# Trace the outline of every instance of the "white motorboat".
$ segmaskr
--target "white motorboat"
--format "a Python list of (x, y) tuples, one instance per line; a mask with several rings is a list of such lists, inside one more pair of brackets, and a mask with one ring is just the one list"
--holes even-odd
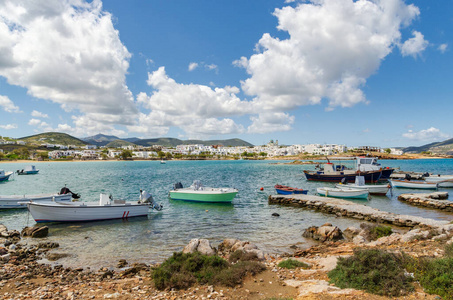
[(231, 202), (234, 198), (238, 192), (238, 190), (233, 188), (220, 188), (204, 187), (200, 181), (196, 180), (191, 186), (187, 188), (183, 188), (182, 184), (178, 182), (174, 187), (174, 190), (169, 191), (169, 197), (174, 200), (180, 200), (202, 202), (225, 203)]
[(0, 181), (6, 181), (10, 178), (9, 177), (14, 173), (10, 171), (8, 172), (3, 171), (5, 170), (0, 170)]
[(426, 177), (423, 179), (427, 182), (433, 182), (438, 184), (438, 187), (451, 188), (453, 187), (453, 175), (437, 175), (439, 176), (434, 176)]
[(73, 202), (48, 202), (37, 203), (32, 201), (24, 203), (27, 207), (36, 222), (71, 222), (96, 221), (114, 219), (127, 219), (132, 217), (147, 216), (152, 203), (144, 201), (127, 202), (124, 200), (113, 200), (111, 196), (101, 193), (99, 203)]
[(352, 188), (362, 190), (368, 190), (370, 194), (380, 195), (384, 195), (388, 192), (392, 185), (388, 184), (375, 184), (365, 185), (365, 181), (363, 176), (356, 176), (355, 183), (353, 184), (345, 184), (341, 183), (334, 186), (337, 188), (344, 189)]
[(393, 188), (402, 188), (423, 189), (437, 189), (438, 187), (437, 183), (435, 182), (418, 181), (410, 180), (399, 180), (393, 179), (389, 181)]
[(340, 189), (341, 188), (320, 187), (321, 188), (317, 188), (317, 193), (322, 196), (339, 198), (358, 199), (368, 199), (369, 194), (368, 190), (357, 189), (353, 188), (347, 188), (347, 187)]
[(64, 201), (68, 202), (72, 200), (72, 194), (68, 194), (48, 193), (49, 194), (25, 195), (4, 195), (0, 196), (0, 209), (26, 208), (26, 206), (18, 203), (23, 202), (30, 201), (37, 202), (46, 202), (53, 201), (57, 202)]

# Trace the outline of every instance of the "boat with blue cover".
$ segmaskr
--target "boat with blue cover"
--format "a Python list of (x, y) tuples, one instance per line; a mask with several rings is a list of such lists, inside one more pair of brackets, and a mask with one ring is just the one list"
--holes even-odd
[(292, 194), (307, 194), (308, 190), (305, 190), (297, 188), (289, 187), (290, 186), (278, 185), (278, 184), (273, 187), (276, 189), (277, 194), (289, 195)]

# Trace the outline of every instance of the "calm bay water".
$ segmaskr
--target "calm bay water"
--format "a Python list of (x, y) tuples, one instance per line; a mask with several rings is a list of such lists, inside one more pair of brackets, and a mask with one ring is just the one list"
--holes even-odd
[[(313, 225), (319, 226), (329, 221), (343, 230), (349, 226), (359, 226), (359, 221), (297, 208), (268, 205), (267, 198), (269, 194), (275, 194), (274, 185), (278, 183), (307, 189), (314, 195), (318, 186), (333, 186), (334, 183), (306, 182), (302, 169), (314, 169), (313, 165), (302, 166), (279, 164), (269, 161), (170, 161), (165, 164), (156, 161), (110, 162), (51, 162), (35, 163), (41, 173), (31, 176), (16, 176), (8, 182), (0, 184), (0, 195), (48, 193), (57, 192), (66, 184), (73, 192), (80, 193), (83, 201), (98, 201), (100, 192), (111, 193), (115, 199), (137, 200), (141, 188), (153, 194), (155, 201), (163, 205), (164, 209), (160, 212), (152, 211), (148, 217), (74, 224), (49, 223), (49, 237), (45, 240), (58, 242), (60, 246), (55, 252), (72, 254), (57, 262), (67, 266), (89, 266), (95, 268), (102, 266), (115, 266), (119, 259), (123, 258), (130, 262), (159, 263), (175, 251), (179, 251), (193, 238), (207, 238), (215, 245), (225, 238), (236, 238), (253, 242), (266, 252), (273, 253), (291, 252), (289, 246), (296, 244), (304, 248), (311, 244), (301, 236), (304, 229)], [(186, 187), (198, 178), (205, 186), (226, 187), (236, 187), (239, 192), (232, 204), (205, 204), (168, 200), (168, 192), (178, 180)], [(395, 189), (386, 196), (374, 196), (368, 201), (356, 201), (385, 211), (453, 221), (453, 214), (408, 205), (397, 200), (397, 194), (415, 191), (406, 189)], [(442, 174), (453, 174), (453, 160), (449, 159), (429, 160), (397, 160), (379, 161), (385, 166), (397, 167), (405, 171), (432, 172)], [(26, 210), (0, 211), (0, 222), (10, 229), (20, 230), (35, 223)], [(10, 172), (21, 169), (30, 163), (1, 163), (0, 168)], [(280, 217), (271, 217), (274, 212), (280, 213)], [(27, 243), (34, 243), (32, 239), (23, 239)]]

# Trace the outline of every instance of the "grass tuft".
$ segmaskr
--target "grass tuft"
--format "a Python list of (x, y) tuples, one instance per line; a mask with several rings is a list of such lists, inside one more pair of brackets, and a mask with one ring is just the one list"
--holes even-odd
[(281, 261), (278, 265), (278, 267), (282, 268), (291, 269), (299, 268), (308, 269), (309, 267), (307, 264), (296, 260), (290, 259), (286, 259), (288, 260)]
[(373, 241), (378, 239), (382, 237), (391, 235), (393, 232), (391, 227), (390, 226), (376, 225), (371, 225), (363, 223), (359, 226), (365, 231), (365, 238), (370, 241)]

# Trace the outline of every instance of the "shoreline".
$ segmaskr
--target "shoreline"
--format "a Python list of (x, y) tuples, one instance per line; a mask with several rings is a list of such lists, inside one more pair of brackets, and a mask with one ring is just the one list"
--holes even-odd
[[(136, 159), (126, 160), (112, 159), (102, 160), (98, 159), (94, 160), (90, 160), (46, 160), (42, 161), (34, 160), (15, 160), (11, 161), (7, 160), (0, 160), (0, 164), (11, 163), (28, 163), (33, 164), (48, 163), (71, 162), (112, 162), (121, 161), (125, 162), (142, 161), (153, 161), (160, 162), (160, 159)], [(274, 157), (276, 158), (254, 159), (245, 159), (245, 161), (276, 161), (280, 160), (285, 161), (294, 161), (286, 164), (292, 164), (296, 165), (305, 164), (312, 164), (311, 161), (326, 161), (325, 157), (302, 158), (294, 157)], [(453, 159), (453, 157), (427, 156), (417, 156), (412, 157), (392, 158), (379, 157), (380, 160), (407, 160), (430, 159)], [(166, 162), (177, 161), (236, 161), (234, 160), (240, 161), (237, 159), (173, 159), (169, 160), (165, 160)], [(356, 156), (347, 157), (343, 156), (339, 157), (329, 156), (329, 160), (352, 160)], [(315, 164), (320, 162), (312, 162)]]

